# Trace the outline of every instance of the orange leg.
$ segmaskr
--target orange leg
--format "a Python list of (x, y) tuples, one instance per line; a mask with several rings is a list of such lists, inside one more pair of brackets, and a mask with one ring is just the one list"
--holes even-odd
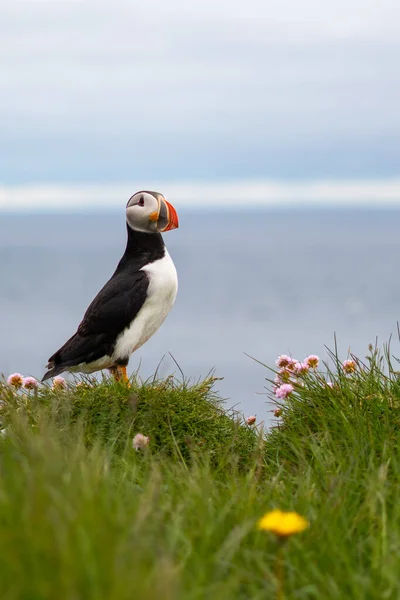
[(121, 381), (121, 380), (127, 383), (130, 388), (129, 379), (127, 375), (127, 370), (126, 366), (122, 366), (118, 365), (117, 366), (113, 366), (109, 368), (109, 370), (115, 379), (117, 381)]

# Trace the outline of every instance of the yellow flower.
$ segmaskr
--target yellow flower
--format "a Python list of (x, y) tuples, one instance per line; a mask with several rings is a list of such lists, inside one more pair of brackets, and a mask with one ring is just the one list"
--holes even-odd
[(265, 531), (269, 531), (280, 537), (284, 538), (303, 531), (309, 527), (309, 522), (296, 512), (284, 512), (278, 509), (276, 509), (265, 514), (257, 523), (257, 529)]

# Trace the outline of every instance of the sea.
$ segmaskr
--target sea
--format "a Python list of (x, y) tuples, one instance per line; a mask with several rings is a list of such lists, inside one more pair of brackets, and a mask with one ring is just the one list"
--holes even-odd
[[(336, 338), (340, 356), (343, 360), (352, 352), (362, 357), (367, 353), (369, 343), (385, 344), (393, 334), (393, 354), (400, 356), (397, 327), (400, 316), (400, 209), (299, 209), (283, 208), (265, 209), (244, 207), (238, 210), (180, 211), (180, 229), (165, 234), (164, 239), (178, 271), (179, 291), (175, 306), (158, 332), (131, 357), (129, 370), (138, 371), (140, 378), (175, 376), (195, 381), (211, 373), (218, 377), (215, 386), (229, 407), (234, 406), (246, 415), (255, 414), (259, 421), (270, 422), (272, 407), (269, 382), (277, 355), (289, 353), (299, 360), (312, 353), (325, 359)], [(0, 371), (6, 376), (15, 371), (40, 378), (44, 372), (47, 359), (74, 332), (90, 301), (110, 276), (124, 250), (126, 235), (124, 217), (120, 212), (91, 212), (75, 213), (0, 214)]]

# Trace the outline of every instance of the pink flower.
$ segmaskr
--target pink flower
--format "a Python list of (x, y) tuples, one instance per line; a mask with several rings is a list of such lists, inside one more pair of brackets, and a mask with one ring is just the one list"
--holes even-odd
[(275, 396), (278, 398), (282, 399), (286, 399), (288, 395), (292, 393), (294, 389), (293, 385), (289, 384), (282, 384), (280, 387), (276, 388), (275, 392)]
[(279, 387), (282, 383), (288, 383), (293, 375), (293, 372), (290, 371), (286, 368), (281, 368), (275, 377), (274, 380), (275, 385)]
[(23, 379), (23, 387), (28, 390), (37, 390), (39, 385), (38, 381), (33, 377), (28, 376)]
[(319, 364), (319, 357), (315, 355), (310, 355), (305, 359), (304, 364), (305, 364), (310, 368), (317, 368)]
[(249, 426), (250, 424), (250, 426), (255, 424), (256, 422), (256, 416), (252, 415), (254, 416), (251, 416), (247, 417), (246, 421)]
[(296, 360), (298, 359), (291, 359), (290, 363), (287, 365), (286, 369), (291, 372), (294, 372), (295, 366), (298, 361)]
[(283, 369), (287, 367), (291, 364), (293, 360), (290, 356), (284, 354), (279, 356), (275, 363), (279, 368), (283, 368)]
[(341, 364), (345, 373), (350, 374), (356, 371), (356, 364), (354, 360), (348, 359)]
[(150, 441), (150, 438), (140, 433), (139, 433), (134, 436), (133, 441), (133, 446), (136, 451), (138, 451), (147, 447)]
[(286, 368), (281, 368), (278, 374), (281, 382), (289, 382), (292, 375), (292, 372)]
[(23, 377), (20, 373), (12, 373), (7, 379), (7, 384), (19, 389), (22, 387), (24, 378)]
[(308, 371), (309, 371), (310, 367), (306, 362), (300, 363), (302, 362), (297, 361), (294, 366), (294, 373), (299, 376), (305, 375)]
[(53, 390), (63, 390), (67, 388), (67, 384), (66, 380), (62, 377), (60, 376), (56, 376), (55, 378), (54, 376), (52, 387)]

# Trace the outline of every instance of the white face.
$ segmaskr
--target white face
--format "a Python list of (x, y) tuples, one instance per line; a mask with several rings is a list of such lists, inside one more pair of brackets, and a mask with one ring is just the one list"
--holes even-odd
[(157, 221), (160, 209), (160, 194), (143, 191), (133, 195), (128, 202), (126, 210), (126, 216), (127, 222), (130, 228), (136, 231), (146, 233), (154, 233), (158, 232)]
[(128, 202), (126, 209), (126, 218), (129, 227), (133, 230), (144, 233), (150, 233), (165, 232), (179, 227), (179, 220), (175, 208), (165, 199), (163, 195), (157, 192), (141, 191), (133, 195)]

